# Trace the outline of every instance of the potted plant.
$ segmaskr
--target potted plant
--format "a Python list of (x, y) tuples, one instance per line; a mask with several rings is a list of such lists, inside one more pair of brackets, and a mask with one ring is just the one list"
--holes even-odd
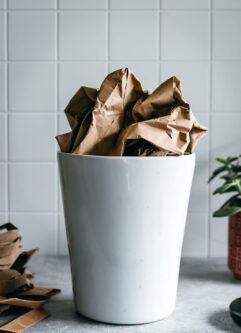
[(213, 213), (213, 217), (229, 217), (228, 246), (228, 265), (230, 269), (234, 274), (235, 278), (241, 279), (241, 169), (240, 156), (236, 157), (229, 157), (226, 159), (219, 158), (215, 159), (222, 165), (214, 170), (212, 175), (209, 180), (209, 182), (218, 176), (225, 182), (213, 192), (214, 195), (219, 194), (228, 193), (233, 194), (220, 208)]

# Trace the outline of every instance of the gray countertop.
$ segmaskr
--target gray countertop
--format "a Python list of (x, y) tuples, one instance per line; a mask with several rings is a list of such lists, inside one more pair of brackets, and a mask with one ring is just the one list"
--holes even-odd
[[(210, 260), (202, 259), (183, 259), (181, 266), (181, 270), (178, 291), (176, 308), (173, 314), (169, 317), (161, 321), (150, 324), (142, 325), (123, 326), (98, 323), (87, 319), (77, 314), (74, 309), (70, 274), (69, 261), (67, 257), (55, 257), (35, 256), (29, 264), (29, 270), (35, 272), (36, 276), (34, 280), (35, 285), (41, 285), (47, 287), (62, 288), (62, 293), (52, 298), (44, 307), (51, 313), (51, 316), (30, 328), (25, 332), (66, 332), (115, 333), (126, 333), (148, 332), (159, 333), (172, 332), (177, 333), (181, 332), (189, 333), (200, 332), (204, 333), (209, 332), (241, 332), (241, 329), (233, 323), (229, 315), (229, 304), (234, 298), (241, 297), (241, 281), (234, 280), (232, 275), (227, 268), (225, 259), (215, 259)], [(0, 323), (4, 323), (12, 318), (13, 314), (6, 314), (1, 314)]]

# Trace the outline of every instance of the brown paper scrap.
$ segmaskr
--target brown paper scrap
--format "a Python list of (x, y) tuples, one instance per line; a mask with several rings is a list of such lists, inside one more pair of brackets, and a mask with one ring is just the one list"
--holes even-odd
[(4, 304), (2, 305), (1, 303), (0, 308), (0, 313), (1, 313), (7, 310), (11, 307), (11, 305), (7, 305), (6, 303), (6, 305)]
[(49, 288), (37, 286), (33, 286), (33, 287), (25, 291), (20, 291), (15, 293), (17, 294), (14, 295), (21, 296), (32, 296), (30, 297), (39, 296), (47, 297), (49, 298), (59, 293), (60, 293), (60, 289), (53, 288)]
[(19, 269), (25, 267), (27, 263), (31, 258), (34, 255), (39, 251), (39, 248), (34, 249), (29, 251), (24, 251), (19, 247), (13, 249), (12, 253), (8, 256), (0, 258), (0, 271), (5, 270), (10, 268), (18, 270)]
[[(9, 222), (9, 223), (4, 224), (0, 226), (0, 237), (0, 242), (13, 242), (19, 236), (19, 232), (17, 228), (13, 224)], [(1, 231), (5, 229), (8, 231), (4, 232), (1, 232)]]
[(10, 270), (5, 270), (0, 272), (0, 296), (8, 295), (9, 294), (19, 289), (19, 288), (30, 284), (29, 280), (25, 274), (20, 274), (18, 271), (9, 269)]
[(127, 68), (123, 68), (108, 75), (103, 82), (99, 90), (85, 87), (81, 87), (71, 100), (65, 110), (66, 115), (72, 131), (56, 137), (62, 152), (78, 154), (118, 156), (124, 155), (139, 156), (163, 156), (171, 154), (181, 155), (185, 153), (191, 153), (200, 139), (206, 133), (207, 128), (199, 124), (187, 103), (183, 101), (180, 82), (176, 77), (172, 77), (162, 84), (151, 94), (143, 90), (140, 83), (133, 73)]
[(0, 242), (0, 258), (8, 256), (13, 252), (14, 252), (19, 248), (21, 237), (17, 237), (13, 242)]
[(47, 312), (40, 307), (47, 302), (51, 297), (59, 293), (59, 289), (48, 288), (35, 286), (31, 284), (29, 279), (33, 277), (33, 273), (26, 271), (26, 265), (33, 255), (39, 251), (39, 247), (29, 251), (23, 251), (20, 246), (21, 236), (20, 236), (17, 228), (10, 222), (0, 226), (0, 313), (5, 311), (14, 306), (34, 309), (32, 310), (0, 328), (0, 332), (18, 332), (26, 328), (31, 326), (48, 315)]
[[(2, 271), (11, 268), (11, 267), (16, 260), (23, 251), (20, 247), (20, 244), (21, 238), (19, 235), (18, 229), (11, 223), (7, 223), (1, 226), (0, 227), (0, 271)], [(5, 229), (6, 231), (3, 230)]]
[(24, 268), (29, 261), (32, 257), (34, 255), (40, 250), (39, 248), (35, 248), (35, 249), (27, 251), (22, 251), (16, 260), (12, 265), (11, 268), (17, 270), (21, 269), (19, 268)]
[(15, 333), (20, 332), (23, 330), (32, 326), (36, 323), (40, 321), (49, 316), (49, 313), (44, 309), (40, 307), (40, 308), (35, 309), (31, 310), (15, 319), (7, 324), (6, 324), (1, 327), (0, 328), (0, 332), (11, 332)]
[(0, 258), (0, 271), (6, 270), (12, 267), (12, 266), (15, 262), (19, 256), (22, 252), (22, 249), (19, 247), (18, 247), (8, 256)]
[[(25, 291), (17, 291), (11, 295), (10, 295), (6, 297), (0, 297), (0, 306), (6, 305), (13, 306), (25, 307), (34, 309), (40, 307), (50, 299), (50, 297), (54, 296), (61, 292), (59, 289), (41, 287), (35, 286), (31, 286), (30, 288)], [(3, 312), (4, 310), (1, 311), (0, 307), (0, 312)]]

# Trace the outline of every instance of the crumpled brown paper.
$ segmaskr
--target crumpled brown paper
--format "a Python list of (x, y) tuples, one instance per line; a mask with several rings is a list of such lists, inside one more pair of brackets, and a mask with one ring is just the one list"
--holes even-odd
[(35, 287), (29, 280), (35, 275), (26, 270), (26, 265), (33, 255), (39, 251), (39, 248), (24, 252), (20, 246), (21, 237), (17, 228), (10, 222), (0, 226), (0, 305), (0, 313), (7, 310), (12, 306), (16, 306), (33, 309), (0, 328), (0, 332), (3, 331), (18, 332), (30, 326), (49, 315), (41, 306), (49, 300), (49, 298), (60, 292), (60, 290), (56, 289), (41, 287)]
[(123, 68), (108, 75), (103, 82), (99, 90), (82, 86), (70, 101), (65, 111), (68, 120), (72, 131), (56, 137), (62, 152), (78, 154), (117, 156), (125, 155), (130, 156), (163, 156), (171, 154), (181, 155), (185, 153), (191, 153), (199, 140), (206, 133), (207, 128), (199, 124), (187, 103), (183, 100), (181, 90), (180, 81), (175, 77), (170, 78), (162, 84), (151, 94), (143, 90), (140, 83), (133, 73), (127, 68)]

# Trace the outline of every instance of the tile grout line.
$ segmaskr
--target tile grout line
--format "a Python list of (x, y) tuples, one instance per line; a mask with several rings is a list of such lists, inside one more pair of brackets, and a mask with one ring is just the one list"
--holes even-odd
[[(52, 210), (22, 210), (24, 211), (18, 210), (12, 210), (11, 212), (12, 216), (14, 214), (22, 215), (20, 214), (40, 215), (48, 215), (46, 214), (54, 215), (54, 216), (62, 213), (62, 211)], [(0, 213), (7, 213), (4, 211), (0, 211)]]
[(6, 201), (5, 206), (6, 204), (7, 216), (7, 221), (10, 221), (10, 174), (9, 153), (9, 141), (10, 137), (9, 132), (9, 103), (10, 99), (9, 94), (9, 62), (8, 64), (9, 56), (9, 14), (7, 10), (8, 8), (8, 2), (6, 2), (5, 23), (5, 58), (7, 62), (6, 65), (6, 163), (7, 161), (5, 171), (6, 171), (5, 182), (6, 190), (5, 188)]
[[(213, 60), (205, 59), (194, 59), (188, 60), (184, 59), (180, 59), (176, 58), (178, 59), (163, 59), (158, 61), (155, 59), (123, 59), (119, 60), (113, 59), (108, 61), (115, 63), (119, 63), (121, 61), (125, 62), (132, 61), (130, 62), (145, 63), (154, 63), (159, 62), (159, 64), (166, 63), (208, 63), (206, 64), (213, 63), (239, 63), (240, 65), (241, 60), (237, 58), (238, 59), (211, 59)], [(20, 59), (16, 59), (14, 60), (0, 60), (0, 64), (6, 64), (4, 63), (11, 64), (54, 64), (57, 62), (58, 64), (62, 64), (83, 63), (106, 63), (107, 59), (98, 60), (98, 59), (93, 60), (87, 59), (59, 59), (58, 61), (51, 59), (44, 59), (38, 60), (32, 59), (26, 60)]]
[[(4, 124), (4, 160), (0, 162), (3, 164), (4, 170), (4, 212), (0, 212), (4, 214), (4, 220), (8, 219), (7, 214), (8, 216), (8, 188), (7, 190), (8, 184), (8, 135), (7, 130), (8, 126), (7, 124), (8, 120), (7, 105), (7, 86), (4, 92), (4, 108), (1, 114), (3, 114)], [(7, 15), (6, 11), (3, 11), (4, 25), (4, 60), (0, 63), (2, 63), (4, 67), (4, 81), (7, 82), (7, 71), (8, 73), (7, 66), (7, 60), (6, 62), (7, 56)], [(4, 4), (4, 9), (5, 7), (5, 2)]]
[[(33, 214), (31, 215), (39, 214), (43, 214), (63, 215), (64, 211), (62, 210), (11, 210), (10, 214)], [(208, 211), (198, 211), (192, 210), (187, 212), (189, 213), (187, 214), (198, 215), (204, 214), (208, 215)], [(6, 210), (0, 210), (0, 214), (4, 214), (4, 215), (8, 213), (8, 211)]]
[[(162, 8), (158, 9), (154, 8), (114, 8), (110, 11), (117, 12), (124, 12), (128, 11), (135, 12), (135, 11), (140, 12), (145, 12), (143, 11), (152, 12), (157, 12), (155, 11), (162, 12), (207, 12), (211, 11), (224, 12), (240, 12), (241, 8)], [(103, 12), (107, 10), (104, 8), (69, 8), (64, 9), (46, 8), (47, 9), (39, 8), (40, 9), (34, 8), (27, 8), (19, 9), (15, 8), (17, 9), (0, 9), (0, 12), (4, 11), (11, 12), (56, 12), (54, 11), (61, 12)]]
[[(58, 111), (60, 107), (59, 102), (59, 76), (60, 72), (59, 65), (59, 0), (56, 0), (56, 7), (55, 14), (56, 20), (55, 24), (56, 34), (55, 32), (56, 40), (56, 134), (59, 133), (60, 126), (59, 121), (59, 115)], [(61, 211), (60, 210), (59, 201), (59, 189), (58, 170), (58, 166), (56, 161), (55, 168), (55, 172), (56, 182), (55, 186), (56, 200), (56, 204), (57, 212)], [(60, 242), (59, 244), (60, 236), (60, 220), (58, 212), (55, 217), (55, 223), (57, 223), (56, 247), (57, 255), (60, 255)], [(55, 143), (56, 151), (58, 150), (58, 145), (56, 141)]]
[(106, 50), (107, 68), (107, 74), (111, 73), (110, 72), (110, 0), (107, 0), (107, 8), (106, 25)]
[[(210, 0), (210, 7), (211, 5), (209, 16), (210, 33), (209, 38), (209, 48), (210, 46), (209, 53), (209, 61), (210, 59), (209, 66), (209, 124), (208, 122), (209, 130), (209, 163), (208, 161), (209, 168), (208, 166), (209, 175), (211, 175), (211, 168), (212, 170), (211, 159), (212, 156), (211, 151), (212, 146), (211, 133), (212, 119), (211, 115), (212, 111), (212, 73), (213, 43), (213, 15), (212, 11), (213, 5), (213, 0)], [(211, 256), (211, 197), (212, 193), (211, 192), (211, 187), (209, 183), (208, 188), (208, 223), (207, 252), (209, 259)]]
[(19, 165), (26, 164), (30, 165), (31, 164), (36, 165), (34, 164), (50, 165), (54, 165), (56, 162), (56, 160), (34, 160), (36, 161), (32, 160), (9, 160), (8, 163), (9, 165), (13, 164), (17, 165), (18, 163)]
[(161, 81), (161, 18), (162, 20), (160, 9), (162, 6), (162, 0), (160, 0), (158, 1), (157, 16), (157, 82), (156, 86), (158, 86)]
[[(14, 115), (22, 115), (20, 116), (26, 115), (24, 116), (31, 115), (54, 115), (56, 114), (56, 111), (46, 111), (47, 110), (39, 111), (27, 111), (21, 110), (15, 111), (17, 110), (11, 111), (13, 110), (8, 110), (9, 114)], [(233, 110), (227, 111), (229, 110), (212, 110), (212, 114), (226, 114), (224, 113), (233, 114), (240, 114), (241, 108), (240, 106), (240, 109)], [(195, 109), (196, 114), (197, 113), (206, 114), (208, 115), (209, 114), (209, 110)], [(58, 114), (62, 114), (64, 110), (60, 109), (57, 111)], [(4, 111), (0, 111), (0, 114), (6, 114), (6, 112)]]

